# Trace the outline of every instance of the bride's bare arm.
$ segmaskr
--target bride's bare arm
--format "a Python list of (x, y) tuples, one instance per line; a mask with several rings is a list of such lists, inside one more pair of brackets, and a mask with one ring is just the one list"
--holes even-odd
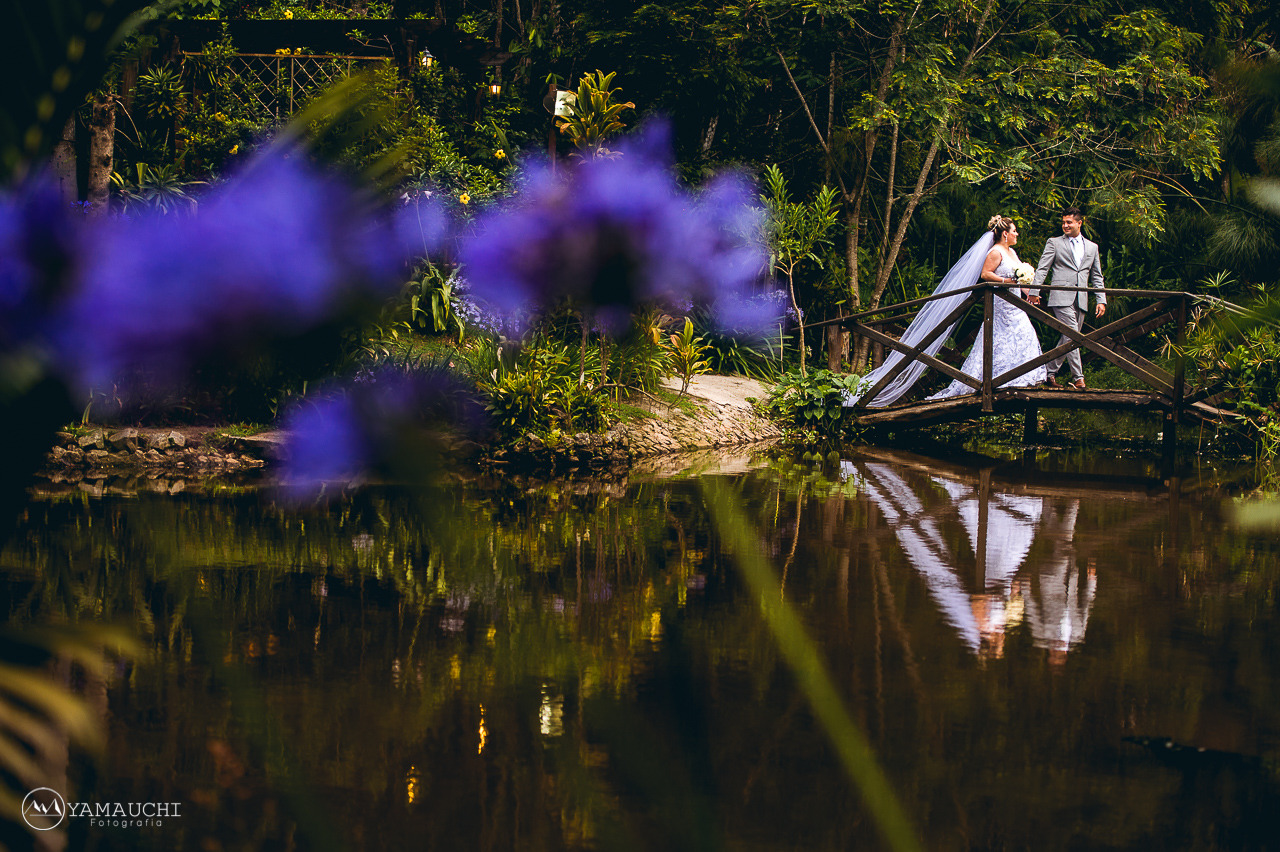
[(992, 248), (988, 253), (985, 260), (982, 271), (979, 276), (982, 281), (993, 283), (1011, 283), (1012, 279), (998, 275), (995, 271), (1002, 259), (1002, 253), (996, 248)]

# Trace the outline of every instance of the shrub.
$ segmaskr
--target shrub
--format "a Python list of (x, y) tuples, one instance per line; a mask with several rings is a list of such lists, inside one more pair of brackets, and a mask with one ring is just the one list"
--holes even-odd
[(862, 378), (851, 374), (841, 374), (823, 369), (809, 372), (805, 377), (794, 371), (784, 374), (768, 393), (764, 405), (767, 414), (790, 429), (809, 433), (818, 438), (837, 438), (843, 436), (847, 422), (845, 402), (846, 395), (855, 390)]

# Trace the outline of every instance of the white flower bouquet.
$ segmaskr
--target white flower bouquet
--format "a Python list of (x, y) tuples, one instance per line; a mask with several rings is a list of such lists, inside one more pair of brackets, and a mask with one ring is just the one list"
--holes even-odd
[(1021, 262), (1014, 267), (1014, 279), (1019, 286), (1025, 287), (1030, 285), (1034, 279), (1035, 268), (1030, 264), (1026, 262)]

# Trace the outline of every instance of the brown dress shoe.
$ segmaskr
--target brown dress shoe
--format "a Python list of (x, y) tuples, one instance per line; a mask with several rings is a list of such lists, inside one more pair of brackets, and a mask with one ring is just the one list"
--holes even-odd
[(1063, 386), (1058, 381), (1055, 376), (1049, 376), (1045, 379), (1044, 384), (1047, 388), (1059, 389)]
[(1087, 388), (1087, 386), (1084, 377), (1076, 380), (1071, 386), (1074, 390), (1083, 390)]

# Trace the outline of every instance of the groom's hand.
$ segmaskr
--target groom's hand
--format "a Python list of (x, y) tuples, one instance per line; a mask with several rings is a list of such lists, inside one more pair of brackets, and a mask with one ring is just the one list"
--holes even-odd
[(1095, 317), (1100, 318), (1104, 315), (1106, 308), (1106, 304), (1100, 303), (1095, 306)]

